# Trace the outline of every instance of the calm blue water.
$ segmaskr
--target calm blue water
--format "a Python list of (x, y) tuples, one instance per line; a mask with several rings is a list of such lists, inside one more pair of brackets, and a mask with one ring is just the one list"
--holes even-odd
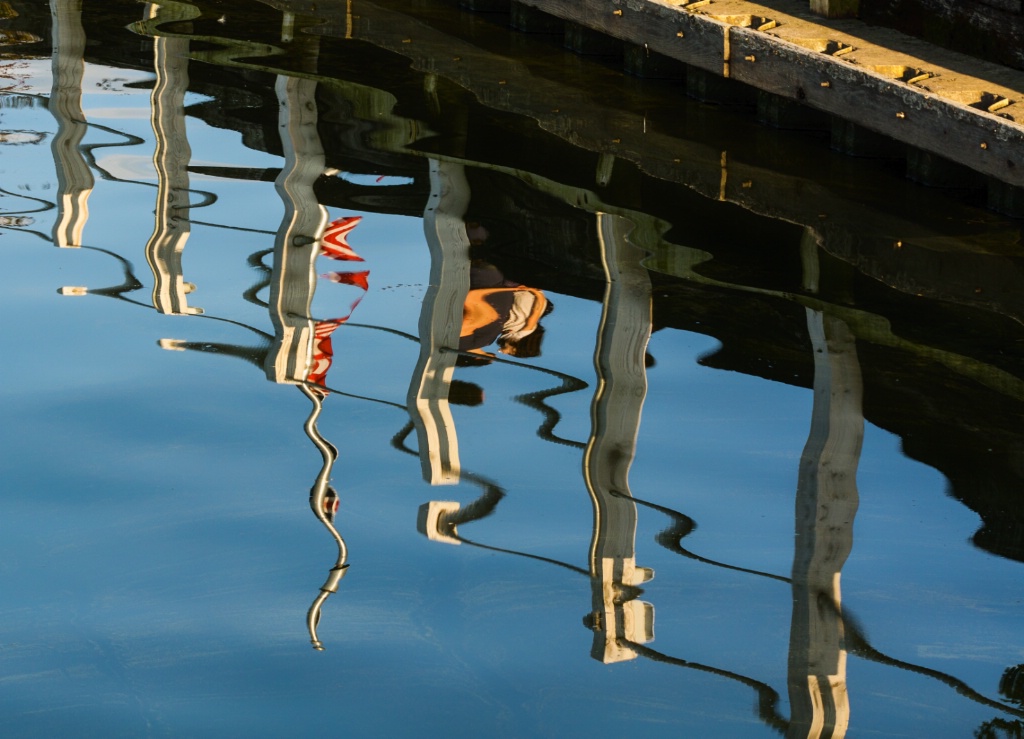
[[(707, 289), (708, 314), (723, 297), (699, 281), (662, 283), (638, 263), (646, 253), (590, 209), (572, 211), (589, 230), (589, 289), (567, 271), (516, 268), (500, 240), (518, 232), (533, 254), (542, 240), (498, 206), (469, 161), (403, 152), (418, 168), (335, 158), (332, 140), (291, 152), (199, 114), (214, 96), (179, 75), (179, 105), (162, 119), (153, 110), (152, 38), (118, 31), (126, 57), (150, 54), (150, 66), (106, 63), (101, 49), (87, 46), (74, 116), (60, 118), (48, 43), (7, 48), (0, 106), (0, 215), (8, 219), (0, 233), (0, 335), (4, 351), (0, 518), (0, 711), (9, 736), (227, 736), (334, 735), (577, 736), (628, 732), (643, 736), (1019, 736), (1022, 710), (1012, 671), (1024, 661), (1020, 560), (971, 543), (983, 522), (939, 470), (905, 455), (890, 422), (912, 411), (881, 412), (877, 377), (913, 384), (917, 365), (894, 362), (825, 317), (824, 338), (812, 339), (821, 312), (779, 299), (795, 353), (746, 354), (727, 369), (715, 369), (716, 331), (744, 335), (743, 291), (713, 329), (678, 327), (687, 309), (658, 302), (660, 293)], [(443, 279), (498, 261), (509, 284), (536, 288), (551, 304), (539, 357), (504, 354), (491, 341), (487, 365), (455, 367), (455, 347), (439, 338), (430, 371), (419, 366), (433, 299), (431, 239), (451, 246)], [(160, 184), (187, 196), (185, 214), (163, 221), (188, 236), (162, 267), (196, 288), (181, 296), (202, 315), (170, 315), (146, 258), (162, 210)], [(273, 315), (277, 279), (311, 300), (308, 310), (280, 312), (303, 327), (337, 318), (326, 376), (318, 340), (290, 339), (297, 368), (270, 382), (266, 363), (284, 336)], [(312, 270), (281, 278), (285, 257), (323, 245), (290, 241), (289, 207), (320, 225), (360, 215), (346, 241), (364, 261), (312, 260)], [(334, 538), (309, 507), (310, 490), (324, 469), (318, 438), (337, 449), (330, 477), (340, 503), (332, 522), (347, 547), (345, 576), (322, 606), (313, 650), (306, 615), (340, 554)], [(429, 399), (451, 412), (437, 447), (460, 462), (446, 486), (423, 480), (427, 444), (410, 425), (423, 418), (408, 393), (425, 376)], [(944, 428), (946, 394), (1014, 412), (1018, 403), (963, 374), (943, 391), (922, 383), (924, 424)], [(358, 186), (361, 196), (415, 188), (415, 208), (346, 206), (308, 193), (333, 177)], [(427, 218), (431, 169), (466, 175), (470, 211), (442, 204), (444, 229)], [(429, 501), (494, 507), (484, 518), (416, 525)], [(501, 301), (456, 278), (454, 314)], [(999, 470), (1014, 470), (1015, 440), (981, 425), (973, 439), (990, 434)], [(1019, 489), (996, 490), (1007, 520), (1019, 518)], [(154, 120), (178, 156), (160, 172)], [(767, 370), (741, 371), (762, 361), (792, 363), (791, 383)], [(266, 98), (288, 78), (259, 73), (250, 82)], [(63, 131), (83, 136), (62, 161), (52, 147)], [(57, 248), (62, 217), (80, 229), (70, 248)], [(320, 96), (290, 98), (332, 117), (321, 82)], [(289, 194), (280, 169), (302, 179), (303, 165), (314, 173)], [(67, 176), (68, 161), (79, 161), (89, 178)], [(191, 61), (191, 72), (208, 80), (210, 63)], [(552, 390), (543, 415), (529, 397)], [(141, 5), (128, 7), (123, 25), (141, 17)], [(283, 132), (272, 109), (263, 130)], [(652, 294), (656, 330), (645, 340)], [(443, 402), (467, 391), (475, 405)], [(236, 168), (271, 172), (248, 180)], [(312, 435), (303, 425), (321, 405)], [(633, 565), (655, 573), (641, 584)], [(366, 290), (350, 275), (368, 270)]]

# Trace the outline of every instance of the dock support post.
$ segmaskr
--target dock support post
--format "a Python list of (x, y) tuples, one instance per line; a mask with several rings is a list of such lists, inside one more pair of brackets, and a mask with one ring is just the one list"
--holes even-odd
[(1016, 219), (1024, 219), (1024, 188), (1011, 185), (994, 178), (988, 178), (987, 185), (988, 207), (993, 210)]
[(850, 156), (863, 158), (896, 159), (904, 158), (906, 154), (906, 146), (900, 142), (878, 133), (838, 116), (833, 116), (831, 120), (831, 148), (840, 153)]
[(760, 123), (778, 129), (808, 131), (828, 131), (830, 127), (829, 115), (785, 97), (759, 89), (757, 95), (757, 118)]
[(562, 19), (558, 18), (526, 4), (512, 0), (510, 8), (510, 26), (514, 29), (524, 33), (537, 34), (560, 35), (564, 33), (565, 23)]
[(686, 65), (679, 61), (653, 51), (645, 44), (637, 44), (625, 43), (624, 48), (624, 70), (627, 74), (646, 79), (659, 79), (684, 80), (686, 76)]
[(621, 56), (623, 52), (623, 41), (594, 30), (575, 22), (565, 21), (564, 47), (581, 55), (602, 56)]
[(859, 16), (860, 11), (859, 0), (810, 0), (810, 10), (813, 14), (829, 18), (855, 18)]
[(510, 0), (459, 0), (459, 6), (470, 11), (489, 13), (509, 13), (510, 9)]
[(756, 103), (756, 92), (755, 88), (697, 67), (689, 66), (686, 73), (686, 90), (688, 95), (700, 101), (714, 104), (753, 107)]
[(906, 176), (911, 180), (929, 187), (968, 190), (972, 189), (979, 190), (985, 186), (984, 176), (967, 167), (913, 146), (907, 148), (907, 163)]

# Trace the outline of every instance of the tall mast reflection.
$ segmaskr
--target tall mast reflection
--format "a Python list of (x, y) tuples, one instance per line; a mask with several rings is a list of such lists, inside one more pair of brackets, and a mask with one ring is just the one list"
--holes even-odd
[(50, 7), (53, 26), (52, 85), (49, 107), (58, 124), (58, 130), (52, 141), (52, 149), (58, 182), (57, 217), (53, 229), (53, 243), (60, 248), (78, 247), (82, 245), (83, 230), (89, 215), (88, 200), (94, 186), (94, 178), (81, 148), (88, 127), (82, 107), (82, 91), (86, 38), (81, 18), (82, 10), (81, 0), (51, 0)]
[(305, 432), (321, 452), (323, 464), (310, 493), (310, 506), (315, 515), (327, 529), (337, 544), (338, 556), (318, 594), (307, 612), (307, 626), (314, 649), (322, 651), (324, 647), (316, 634), (322, 607), (328, 597), (338, 590), (340, 581), (347, 571), (347, 547), (342, 537), (333, 524), (334, 517), (338, 507), (338, 495), (330, 485), (331, 473), (338, 456), (338, 449), (320, 434), (317, 424), (325, 393), (318, 388), (303, 384), (298, 386), (312, 403), (313, 407), (304, 427)]
[[(151, 94), (151, 122), (154, 133), (155, 146), (153, 160), (158, 180), (154, 230), (146, 246), (145, 255), (154, 276), (152, 300), (155, 308), (161, 313), (178, 315), (203, 313), (201, 309), (188, 306), (186, 296), (194, 290), (194, 285), (183, 281), (182, 254), (190, 233), (189, 188), (188, 165), (192, 156), (186, 130), (184, 99), (188, 87), (189, 39), (184, 37), (157, 36), (153, 39), (156, 82)], [(162, 21), (175, 20), (176, 16), (187, 16), (180, 6), (165, 7), (149, 4), (144, 14), (147, 19), (154, 19), (159, 14)]]
[[(854, 519), (858, 505), (856, 478), (864, 431), (861, 374), (853, 334), (842, 320), (807, 307), (806, 313), (814, 360), (814, 390), (811, 429), (801, 457), (795, 508), (795, 542), (792, 575), (793, 608), (788, 663), (788, 685), (792, 715), (787, 737), (844, 737), (849, 724), (850, 706), (846, 682), (846, 650), (840, 588), (841, 570), (852, 548)], [(804, 288), (814, 294), (819, 288), (818, 248), (813, 232), (807, 231), (801, 245), (804, 264)]]
[(314, 325), (311, 308), (316, 279), (315, 262), (318, 252), (316, 245), (327, 222), (327, 209), (317, 201), (312, 184), (325, 170), (325, 154), (317, 131), (316, 80), (280, 75), (275, 85), (279, 106), (279, 123), (286, 163), (274, 184), (285, 206), (285, 212), (275, 243), (269, 302), (275, 337), (264, 368), (269, 379), (277, 383), (298, 384), (306, 381), (311, 367), (314, 343)]
[(634, 457), (642, 408), (647, 389), (645, 358), (651, 327), (651, 285), (647, 270), (640, 263), (647, 254), (626, 239), (633, 225), (623, 217), (598, 212), (596, 221), (606, 285), (594, 361), (598, 381), (591, 409), (592, 430), (583, 457), (583, 477), (593, 503), (594, 521), (589, 560), (592, 591), (592, 614), (588, 620), (595, 633), (591, 656), (607, 664), (636, 658), (637, 654), (626, 642), (645, 643), (653, 639), (654, 608), (651, 604), (637, 600), (638, 586), (654, 577), (652, 569), (636, 566), (635, 549), (637, 510), (629, 489), (628, 472)]
[[(338, 590), (339, 584), (347, 569), (347, 546), (332, 522), (338, 503), (337, 494), (330, 485), (330, 475), (339, 451), (320, 434), (317, 424), (326, 391), (308, 384), (313, 367), (316, 342), (316, 324), (310, 312), (317, 279), (315, 262), (328, 217), (327, 209), (319, 203), (313, 188), (315, 181), (325, 171), (325, 153), (317, 130), (316, 79), (280, 75), (276, 83), (281, 134), (286, 163), (274, 184), (285, 206), (285, 214), (276, 238), (270, 286), (269, 310), (276, 334), (264, 364), (268, 378), (277, 383), (296, 384), (314, 405), (303, 429), (321, 453), (323, 463), (310, 493), (310, 507), (337, 544), (338, 554), (326, 580), (307, 612), (307, 626), (314, 649), (324, 650), (317, 631), (323, 605), (329, 596)], [(286, 38), (290, 33), (287, 22), (282, 30)]]
[(449, 404), (449, 391), (456, 362), (463, 308), (469, 289), (469, 239), (463, 217), (469, 202), (469, 188), (462, 165), (430, 159), (431, 192), (424, 214), (424, 230), (431, 257), (429, 284), (423, 303), (419, 320), (420, 352), (407, 396), (408, 409), (416, 429), (424, 479), (432, 485), (456, 484), (461, 476), (456, 431)]

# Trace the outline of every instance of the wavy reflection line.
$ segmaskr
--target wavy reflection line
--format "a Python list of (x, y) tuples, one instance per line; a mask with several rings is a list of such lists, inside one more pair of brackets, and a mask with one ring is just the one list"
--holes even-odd
[(348, 552), (344, 539), (333, 524), (333, 518), (337, 503), (337, 493), (330, 485), (331, 472), (338, 457), (338, 449), (320, 434), (317, 423), (322, 410), (323, 393), (304, 384), (299, 384), (299, 388), (311, 401), (312, 409), (304, 425), (304, 431), (320, 452), (323, 463), (310, 493), (310, 506), (318, 520), (322, 523), (336, 543), (338, 551), (337, 558), (319, 592), (307, 612), (307, 626), (313, 648), (322, 652), (324, 648), (317, 634), (322, 608), (328, 597), (338, 591), (340, 582), (346, 573), (348, 566), (347, 560)]
[(0, 187), (0, 193), (12, 197), (33, 201), (44, 206), (33, 210), (15, 210), (2, 212), (2, 215), (25, 215), (35, 213), (45, 212), (53, 209), (57, 206), (53, 202), (40, 198), (28, 195), (12, 192), (4, 188)]
[(839, 615), (846, 631), (847, 651), (864, 659), (929, 677), (945, 684), (952, 688), (959, 694), (982, 705), (1024, 718), (1024, 709), (1006, 705), (982, 694), (957, 677), (941, 671), (911, 663), (888, 656), (871, 645), (859, 624), (855, 619), (841, 611)]
[[(118, 177), (97, 163), (95, 150), (105, 148), (139, 146), (145, 144), (145, 139), (136, 135), (107, 126), (93, 121), (81, 120), (75, 122), (125, 139), (125, 141), (87, 144), (83, 144), (79, 147), (90, 168), (96, 171), (103, 180), (138, 185), (155, 188), (159, 187), (158, 183), (135, 179)], [(200, 208), (217, 203), (217, 194), (209, 191), (190, 188), (184, 191), (201, 196), (201, 200), (196, 203), (191, 203), (186, 207), (193, 208)], [(45, 102), (49, 101), (48, 96), (23, 92), (22, 96), (36, 98)]]
[[(515, 396), (513, 400), (544, 415), (544, 420), (536, 432), (538, 437), (549, 442), (580, 449), (585, 449), (585, 443), (557, 436), (553, 431), (562, 418), (560, 412), (544, 402), (549, 398), (582, 390), (589, 387), (587, 382), (574, 376), (541, 366), (494, 356), (489, 362), (496, 364), (504, 364), (550, 375), (560, 380), (561, 384), (555, 388), (536, 391)], [(368, 324), (349, 322), (345, 326), (376, 330), (403, 337), (418, 343), (419, 337), (396, 329)], [(479, 355), (449, 347), (442, 350), (471, 358), (478, 358)]]
[(258, 298), (258, 293), (271, 285), (273, 270), (264, 264), (263, 259), (266, 255), (274, 253), (274, 248), (253, 252), (247, 259), (247, 265), (259, 274), (258, 281), (243, 292), (243, 299), (250, 303), (263, 308), (270, 308), (270, 303)]
[[(104, 180), (122, 183), (139, 185), (158, 189), (160, 183), (116, 176), (97, 163), (95, 149), (135, 146), (146, 144), (144, 138), (100, 124), (89, 122), (88, 126), (116, 135), (124, 137), (127, 141), (119, 142), (98, 143), (83, 145), (81, 149), (90, 166), (97, 171)], [(197, 209), (215, 204), (218, 199), (216, 193), (189, 187), (181, 191), (201, 196), (201, 201), (194, 203), (189, 203), (182, 207), (192, 209)]]
[[(424, 524), (436, 527), (437, 531), (433, 538), (447, 539), (451, 543), (461, 543), (489, 551), (497, 552), (554, 565), (584, 576), (590, 581), (595, 578), (589, 570), (555, 559), (516, 550), (484, 544), (468, 538), (458, 533), (456, 526), (479, 520), (492, 514), (505, 493), (494, 483), (477, 475), (464, 474), (465, 478), (484, 487), (484, 493), (475, 501), (465, 507), (446, 510), (440, 507), (434, 510), (434, 518), (427, 523), (426, 505), (421, 507), (418, 525), (422, 533), (429, 535)], [(734, 680), (754, 689), (758, 696), (758, 716), (773, 729), (784, 732), (789, 725), (788, 721), (778, 713), (779, 694), (770, 685), (741, 674), (663, 654), (642, 644), (619, 637), (617, 643), (648, 659), (709, 673)], [(415, 455), (416, 452), (405, 447), (404, 440), (414, 429), (411, 421), (393, 438), (393, 444), (402, 451)], [(643, 591), (639, 588), (630, 588), (630, 595), (635, 598)]]
[[(978, 703), (1011, 714), (1024, 717), (1024, 711), (986, 697), (955, 676), (888, 656), (871, 645), (861, 627), (847, 608), (838, 614), (847, 631), (849, 652), (870, 661), (891, 666), (935, 679), (953, 688), (959, 694)], [(674, 521), (655, 540), (669, 550), (705, 564), (790, 584), (791, 579), (783, 576), (733, 565), (706, 558), (682, 547), (679, 541), (697, 528), (691, 517), (668, 507), (634, 497), (631, 498), (636, 503), (668, 515)], [(771, 687), (743, 675), (669, 656), (646, 647), (636, 649), (637, 645), (631, 642), (625, 645), (636, 650), (643, 657), (729, 677), (759, 691), (759, 716), (778, 716), (773, 707), (777, 703), (778, 695)], [(495, 483), (471, 472), (464, 475), (467, 481), (486, 487), (483, 497), (447, 520), (454, 526), (478, 520), (492, 513), (505, 492)], [(449, 534), (460, 542), (478, 548), (546, 563), (590, 577), (589, 571), (569, 563), (536, 554), (490, 545), (471, 539), (455, 532)], [(411, 419), (391, 438), (391, 446), (397, 450), (416, 457), (419, 454), (404, 443), (414, 429)], [(390, 406), (406, 412), (405, 405), (324, 387), (336, 395)], [(324, 586), (335, 587), (335, 590), (321, 591), (313, 605), (320, 608), (331, 592), (335, 592), (342, 575), (336, 573), (337, 563)], [(211, 353), (230, 353), (217, 350), (219, 345), (203, 343), (188, 344), (187, 348)], [(325, 440), (327, 451), (315, 441), (328, 461), (333, 447)], [(314, 630), (319, 619), (319, 611), (314, 614), (311, 606)], [(310, 388), (307, 383), (299, 386), (309, 397)], [(212, 316), (199, 317), (236, 323)], [(318, 476), (318, 485), (323, 484), (323, 475)], [(139, 304), (152, 310), (151, 305)], [(260, 367), (260, 360), (253, 361)]]
[[(443, 503), (436, 505), (434, 501), (421, 506), (417, 527), (421, 533), (433, 540), (442, 540), (448, 543), (459, 543), (482, 549), (511, 555), (550, 564), (590, 577), (590, 572), (586, 569), (558, 560), (517, 550), (490, 545), (470, 539), (458, 533), (457, 527), (488, 517), (494, 512), (498, 504), (506, 495), (505, 491), (494, 482), (480, 475), (463, 470), (463, 478), (469, 482), (483, 488), (484, 492), (475, 500), (463, 507), (455, 503)], [(402, 432), (406, 436), (413, 431), (411, 422)], [(418, 453), (403, 447), (399, 447), (401, 451), (415, 455)]]
[[(98, 288), (61, 288), (58, 292), (68, 295), (96, 295), (117, 299), (150, 310), (155, 310), (152, 304), (127, 298), (126, 294), (144, 288), (134, 273), (134, 267), (130, 261), (115, 252), (100, 247), (84, 246), (80, 250), (97, 252), (111, 257), (120, 263), (124, 276), (124, 281), (117, 285)], [(179, 349), (191, 349), (240, 357), (247, 360), (249, 354), (265, 353), (267, 349), (260, 347), (246, 347), (242, 345), (201, 342), (187, 342), (172, 340), (160, 340), (174, 344), (163, 348)], [(227, 318), (209, 315), (195, 315), (190, 318), (210, 320), (237, 326), (257, 334), (269, 345), (272, 336), (259, 329), (239, 321)], [(39, 232), (19, 229), (38, 236), (49, 243), (53, 243), (50, 237)]]
[(143, 285), (134, 274), (134, 268), (131, 262), (117, 253), (100, 247), (82, 246), (81, 249), (101, 253), (111, 257), (120, 263), (125, 280), (120, 284), (101, 288), (88, 288), (88, 293), (119, 299), (149, 307), (149, 305), (126, 298), (124, 294), (143, 289)]
[[(632, 496), (628, 496), (636, 503), (660, 512), (672, 519), (672, 523), (655, 537), (655, 541), (664, 548), (685, 557), (702, 563), (721, 568), (755, 575), (787, 583), (791, 582), (790, 578), (776, 574), (729, 564), (704, 557), (685, 548), (681, 544), (681, 540), (693, 532), (697, 527), (696, 521), (686, 514), (664, 506)], [(624, 496), (624, 494), (613, 490), (611, 495)]]
[(89, 199), (94, 187), (94, 178), (82, 150), (82, 142), (88, 129), (82, 105), (85, 49), (87, 41), (82, 21), (82, 4), (73, 0), (50, 0), (51, 26), (51, 61), (52, 83), (47, 107), (57, 123), (57, 130), (51, 141), (51, 150), (57, 182), (59, 207), (57, 217), (53, 224), (53, 242), (60, 248), (81, 247), (83, 231), (89, 217)]
[(731, 679), (754, 689), (758, 696), (757, 711), (758, 717), (772, 729), (784, 734), (789, 727), (790, 721), (781, 715), (778, 710), (780, 694), (770, 685), (738, 673), (664, 654), (643, 644), (626, 640), (620, 640), (626, 646), (642, 656), (654, 661), (704, 672)]
[[(847, 635), (847, 648), (849, 652), (867, 660), (895, 667), (933, 678), (953, 688), (958, 693), (978, 703), (1016, 715), (1024, 717), (1024, 710), (1012, 707), (985, 696), (954, 676), (937, 670), (890, 657), (870, 644), (863, 629), (848, 608), (838, 609), (838, 615), (842, 622)], [(656, 537), (656, 541), (665, 548), (699, 562), (726, 569), (750, 574), (785, 583), (792, 583), (791, 578), (775, 574), (732, 565), (703, 557), (684, 548), (679, 544), (680, 540), (696, 529), (696, 523), (688, 516), (676, 510), (633, 497), (636, 503), (663, 513), (673, 519), (673, 523)]]
[[(862, 628), (848, 609), (841, 609), (837, 614), (846, 631), (848, 652), (864, 659), (926, 676), (950, 686), (959, 694), (979, 704), (1017, 716), (1024, 717), (1024, 710), (1003, 704), (980, 693), (962, 680), (950, 674), (890, 657), (872, 646), (868, 641)], [(771, 686), (741, 674), (663, 654), (642, 644), (619, 638), (622, 645), (634, 650), (641, 656), (657, 661), (707, 672), (732, 679), (754, 688), (758, 695), (758, 716), (772, 728), (784, 732), (790, 723), (777, 712), (779, 694)], [(479, 548), (547, 563), (590, 577), (589, 571), (566, 562), (524, 552), (486, 544), (467, 538), (454, 530), (455, 524), (464, 524), (493, 513), (493, 506), (482, 515), (474, 517), (471, 513), (473, 503), (465, 509), (447, 516), (452, 529), (448, 535), (462, 543)], [(682, 550), (683, 555), (706, 564), (747, 573), (786, 583), (792, 582), (789, 578), (773, 574), (725, 564)], [(635, 502), (660, 511), (675, 518), (693, 522), (688, 516), (668, 508), (634, 498)], [(415, 451), (403, 447), (400, 441), (412, 431), (411, 422), (391, 440), (402, 451), (414, 455)]]

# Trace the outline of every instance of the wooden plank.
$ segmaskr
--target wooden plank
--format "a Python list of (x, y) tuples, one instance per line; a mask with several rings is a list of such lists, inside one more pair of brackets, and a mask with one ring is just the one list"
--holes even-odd
[[(415, 68), (428, 69), (472, 91), (486, 105), (532, 117), (542, 128), (572, 144), (635, 163), (643, 172), (660, 179), (681, 183), (709, 198), (727, 200), (759, 214), (816, 227), (822, 225), (822, 214), (828, 214), (828, 228), (860, 234), (887, 234), (902, 240), (935, 238), (928, 224), (891, 214), (891, 209), (860, 200), (856, 203), (837, 193), (825, 174), (809, 169), (802, 175), (787, 174), (736, 159), (731, 153), (685, 137), (685, 130), (675, 133), (647, 126), (643, 114), (613, 107), (584, 90), (536, 75), (523, 62), (486, 51), (376, 2), (354, 1), (353, 36), (408, 57)], [(411, 122), (405, 126), (396, 125), (394, 130), (409, 130), (418, 124)], [(1016, 233), (1006, 235), (1009, 243), (1017, 241)], [(552, 108), (551, 100), (558, 100), (558, 108)]]
[(522, 0), (522, 4), (536, 8), (546, 13), (590, 28), (631, 43), (647, 46), (650, 50), (681, 61), (696, 67), (728, 76), (726, 62), (728, 57), (727, 38), (728, 23), (681, 10), (678, 3), (666, 2), (629, 2), (601, 0)]
[[(949, 98), (908, 83), (892, 76), (899, 69), (917, 69), (909, 65), (859, 65), (826, 54), (813, 55), (804, 47), (767, 34), (738, 27), (731, 30), (733, 58), (732, 71), (733, 78), (835, 115), (914, 146), (934, 153), (1011, 184), (1024, 186), (1024, 126)], [(977, 87), (975, 103), (981, 104), (985, 90)], [(886, 68), (895, 70), (888, 75), (874, 70)]]
[[(640, 2), (589, 0), (525, 0), (527, 4), (551, 14), (633, 43), (647, 44), (651, 50), (692, 65), (801, 102), (814, 108), (838, 115), (902, 141), (946, 157), (1014, 185), (1024, 184), (1024, 125), (978, 108), (986, 99), (1014, 101), (1024, 96), (1023, 77), (1012, 77), (1016, 96), (1010, 95), (1001, 82), (949, 70), (933, 72), (933, 78), (954, 77), (959, 88), (940, 85), (934, 91), (911, 85), (876, 70), (916, 67), (904, 54), (897, 61), (886, 58), (869, 59), (859, 64), (827, 52), (829, 41), (854, 48), (850, 35), (829, 26), (820, 26), (774, 7), (731, 0), (706, 6), (699, 2), (680, 4), (651, 0)], [(893, 49), (856, 38), (862, 56), (866, 45), (886, 57), (897, 53)], [(902, 44), (897, 34), (879, 34), (883, 43)], [(802, 36), (800, 44), (783, 39), (794, 27)], [(772, 29), (787, 29), (781, 36)], [(962, 61), (947, 55), (953, 64)], [(814, 46), (822, 41), (822, 51)]]

